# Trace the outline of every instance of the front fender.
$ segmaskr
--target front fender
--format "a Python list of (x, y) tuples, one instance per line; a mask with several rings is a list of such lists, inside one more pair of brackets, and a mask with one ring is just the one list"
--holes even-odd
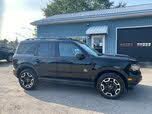
[(126, 81), (128, 77), (128, 75), (124, 70), (119, 67), (114, 66), (112, 67), (104, 67), (97, 69), (97, 73), (95, 79), (93, 80), (95, 80), (99, 77), (104, 73), (113, 72), (120, 74), (122, 77), (123, 75), (123, 77)]

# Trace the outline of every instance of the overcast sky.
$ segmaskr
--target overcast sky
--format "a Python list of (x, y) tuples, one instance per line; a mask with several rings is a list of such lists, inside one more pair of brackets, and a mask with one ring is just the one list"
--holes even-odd
[[(25, 39), (24, 36), (27, 37), (29, 36), (30, 38), (31, 30), (32, 28), (33, 30), (33, 26), (30, 25), (31, 22), (39, 19), (43, 18), (43, 14), (41, 10), (42, 8), (46, 6), (46, 3), (50, 0), (0, 0), (0, 37), (2, 38), (6, 38), (9, 40), (13, 40), (17, 37), (21, 40)], [(128, 6), (132, 5), (145, 4), (152, 3), (152, 0), (112, 0), (110, 1), (114, 1), (116, 4), (122, 1), (126, 2)]]

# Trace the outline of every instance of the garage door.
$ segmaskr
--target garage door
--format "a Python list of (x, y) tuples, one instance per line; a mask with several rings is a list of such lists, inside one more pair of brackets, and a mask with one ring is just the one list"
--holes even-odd
[(118, 29), (117, 34), (117, 48), (118, 54), (126, 54), (128, 55), (136, 58), (140, 61), (152, 61), (152, 27), (146, 27), (144, 28), (132, 28), (122, 29)]

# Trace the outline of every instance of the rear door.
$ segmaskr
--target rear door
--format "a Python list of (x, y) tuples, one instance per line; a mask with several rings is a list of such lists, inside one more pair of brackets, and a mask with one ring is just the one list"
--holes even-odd
[(37, 70), (41, 76), (46, 77), (52, 77), (56, 76), (56, 65), (55, 61), (56, 63), (55, 54), (55, 43), (53, 42), (48, 43), (50, 42), (42, 42), (40, 43), (39, 44), (37, 50), (37, 55), (35, 59)]

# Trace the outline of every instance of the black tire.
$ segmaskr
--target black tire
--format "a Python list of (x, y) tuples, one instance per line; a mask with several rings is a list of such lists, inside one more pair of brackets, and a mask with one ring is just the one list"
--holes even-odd
[(106, 73), (102, 75), (101, 75), (97, 81), (97, 89), (104, 98), (111, 99), (116, 99), (120, 97), (124, 94), (125, 90), (126, 90), (124, 81), (123, 80), (120, 76), (114, 73)]
[(14, 55), (9, 55), (6, 60), (8, 61), (6, 62), (12, 62), (13, 56)]
[[(38, 85), (38, 77), (35, 72), (31, 69), (26, 69), (22, 71), (21, 72), (19, 75), (19, 79), (18, 77), (20, 85), (20, 86), (26, 90), (32, 90), (36, 89), (36, 88)], [(27, 78), (31, 78), (29, 80), (25, 78), (24, 74), (25, 76), (26, 74)], [(27, 82), (27, 80), (29, 81), (31, 82)], [(30, 76), (31, 77), (28, 76), (29, 74)], [(26, 85), (25, 83), (26, 81)], [(28, 83), (30, 84), (27, 84)]]

